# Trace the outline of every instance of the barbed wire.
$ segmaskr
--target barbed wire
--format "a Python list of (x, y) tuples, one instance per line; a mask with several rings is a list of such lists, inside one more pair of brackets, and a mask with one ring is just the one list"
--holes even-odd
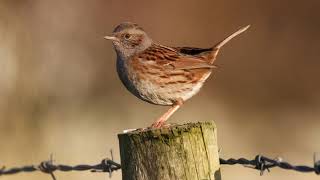
[[(31, 172), (40, 171), (44, 173), (50, 174), (53, 180), (57, 180), (53, 173), (56, 171), (61, 171), (65, 172), (74, 171), (84, 171), (91, 170), (91, 172), (108, 172), (110, 178), (113, 171), (121, 169), (121, 165), (113, 160), (113, 156), (111, 152), (112, 159), (107, 158), (102, 160), (99, 164), (93, 165), (87, 165), (85, 164), (72, 166), (68, 165), (57, 165), (53, 164), (52, 155), (49, 161), (44, 161), (37, 165), (18, 167), (7, 169), (4, 167), (0, 169), (0, 176), (5, 175), (15, 174), (23, 172)], [(245, 167), (251, 168), (259, 170), (261, 176), (267, 170), (269, 173), (271, 168), (278, 167), (287, 170), (292, 170), (304, 173), (309, 172), (313, 172), (320, 176), (320, 161), (314, 154), (314, 165), (313, 167), (302, 165), (298, 165), (296, 166), (284, 161), (280, 158), (272, 159), (258, 154), (255, 158), (250, 160), (245, 158), (233, 159), (235, 158), (226, 159), (220, 158), (220, 165), (234, 165), (239, 164)]]
[(220, 159), (220, 164), (225, 165), (231, 165), (240, 164), (250, 168), (256, 169), (260, 171), (260, 175), (264, 175), (262, 174), (267, 170), (269, 173), (271, 168), (278, 167), (287, 170), (294, 170), (294, 171), (306, 173), (307, 172), (313, 172), (317, 174), (318, 175), (320, 175), (320, 160), (318, 159), (316, 154), (314, 154), (314, 165), (313, 167), (302, 165), (293, 165), (287, 162), (282, 161), (282, 158), (280, 158), (272, 159), (261, 155), (257, 155), (254, 159), (250, 160), (243, 158), (236, 159), (232, 158), (225, 160), (221, 158)]
[(68, 165), (55, 165), (53, 162), (52, 155), (50, 156), (50, 160), (41, 162), (39, 165), (33, 165), (20, 167), (16, 167), (8, 169), (6, 169), (4, 165), (0, 170), (0, 177), (3, 175), (8, 175), (15, 174), (23, 172), (31, 172), (40, 171), (44, 173), (50, 174), (53, 180), (57, 180), (54, 174), (52, 174), (56, 171), (61, 171), (65, 172), (74, 171), (86, 171), (91, 170), (91, 172), (107, 172), (109, 173), (109, 177), (111, 177), (113, 171), (115, 171), (121, 169), (121, 165), (113, 160), (113, 154), (111, 150), (111, 159), (107, 158), (103, 159), (99, 164), (94, 165), (90, 165), (84, 164), (72, 166)]

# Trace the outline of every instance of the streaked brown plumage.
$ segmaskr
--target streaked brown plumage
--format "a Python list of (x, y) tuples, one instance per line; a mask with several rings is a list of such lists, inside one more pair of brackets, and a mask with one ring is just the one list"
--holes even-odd
[(153, 124), (152, 127), (161, 127), (168, 118), (187, 100), (198, 92), (215, 67), (213, 64), (220, 49), (223, 45), (236, 36), (247, 30), (249, 26), (242, 28), (215, 45), (213, 47), (204, 49), (200, 48), (184, 47), (169, 47), (154, 43), (148, 36), (141, 27), (133, 23), (122, 23), (116, 27), (112, 35), (104, 37), (113, 42), (117, 55), (117, 69), (119, 77), (127, 89), (136, 96), (141, 99), (150, 103), (158, 105), (171, 105), (172, 107)]

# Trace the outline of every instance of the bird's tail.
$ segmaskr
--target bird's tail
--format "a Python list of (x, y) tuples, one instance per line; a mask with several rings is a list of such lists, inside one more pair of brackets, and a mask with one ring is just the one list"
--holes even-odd
[(218, 43), (214, 46), (213, 46), (212, 50), (213, 49), (211, 54), (212, 58), (211, 56), (210, 60), (211, 65), (215, 60), (219, 52), (220, 48), (226, 44), (228, 42), (235, 37), (239, 35), (245, 31), (251, 26), (249, 25), (246, 26), (241, 28), (237, 31), (227, 37)]

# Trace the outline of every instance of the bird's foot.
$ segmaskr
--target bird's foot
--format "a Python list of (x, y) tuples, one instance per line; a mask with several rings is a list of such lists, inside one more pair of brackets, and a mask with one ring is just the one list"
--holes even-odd
[(159, 128), (166, 128), (170, 127), (171, 124), (167, 123), (165, 122), (167, 121), (159, 120), (155, 122), (148, 128), (154, 128), (158, 129)]

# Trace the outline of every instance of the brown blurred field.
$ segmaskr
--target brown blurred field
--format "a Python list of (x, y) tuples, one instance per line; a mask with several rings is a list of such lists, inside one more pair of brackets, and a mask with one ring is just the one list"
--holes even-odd
[[(71, 0), (67, 1), (59, 0), (0, 0), (0, 166), (4, 165), (8, 167), (39, 163), (53, 153), (56, 163), (75, 164), (83, 163), (94, 164), (109, 154), (109, 148), (114, 150), (116, 158), (119, 162), (118, 142), (116, 134), (125, 129), (143, 127), (152, 123), (166, 108), (148, 104), (137, 99), (126, 90), (118, 79), (115, 69), (115, 55), (111, 43), (104, 40), (103, 36), (108, 35), (119, 22), (132, 21), (141, 25), (155, 41), (172, 46), (192, 46), (207, 47), (212, 45), (240, 27), (251, 23), (249, 31), (240, 36), (224, 47), (217, 61), (219, 67), (199, 94), (189, 101), (169, 121), (176, 123), (214, 120), (218, 127), (219, 144), (222, 149), (221, 156), (225, 158), (232, 157), (245, 157), (252, 158), (259, 153), (272, 157), (280, 156), (284, 159), (295, 164), (313, 164), (312, 156), (313, 152), (320, 152), (319, 138), (320, 134), (320, 45), (320, 23), (320, 0), (270, 0), (258, 1), (254, 0), (194, 1), (153, 1)], [(257, 171), (239, 166), (222, 166), (222, 179), (257, 179), (261, 180), (292, 179), (318, 179), (317, 175), (275, 169), (261, 177)], [(68, 179), (106, 179), (106, 174), (83, 172), (64, 173), (60, 172), (55, 174), (59, 180)], [(5, 180), (23, 180), (51, 179), (48, 175), (37, 173), (0, 177)], [(120, 180), (121, 173), (117, 171), (111, 179)]]

